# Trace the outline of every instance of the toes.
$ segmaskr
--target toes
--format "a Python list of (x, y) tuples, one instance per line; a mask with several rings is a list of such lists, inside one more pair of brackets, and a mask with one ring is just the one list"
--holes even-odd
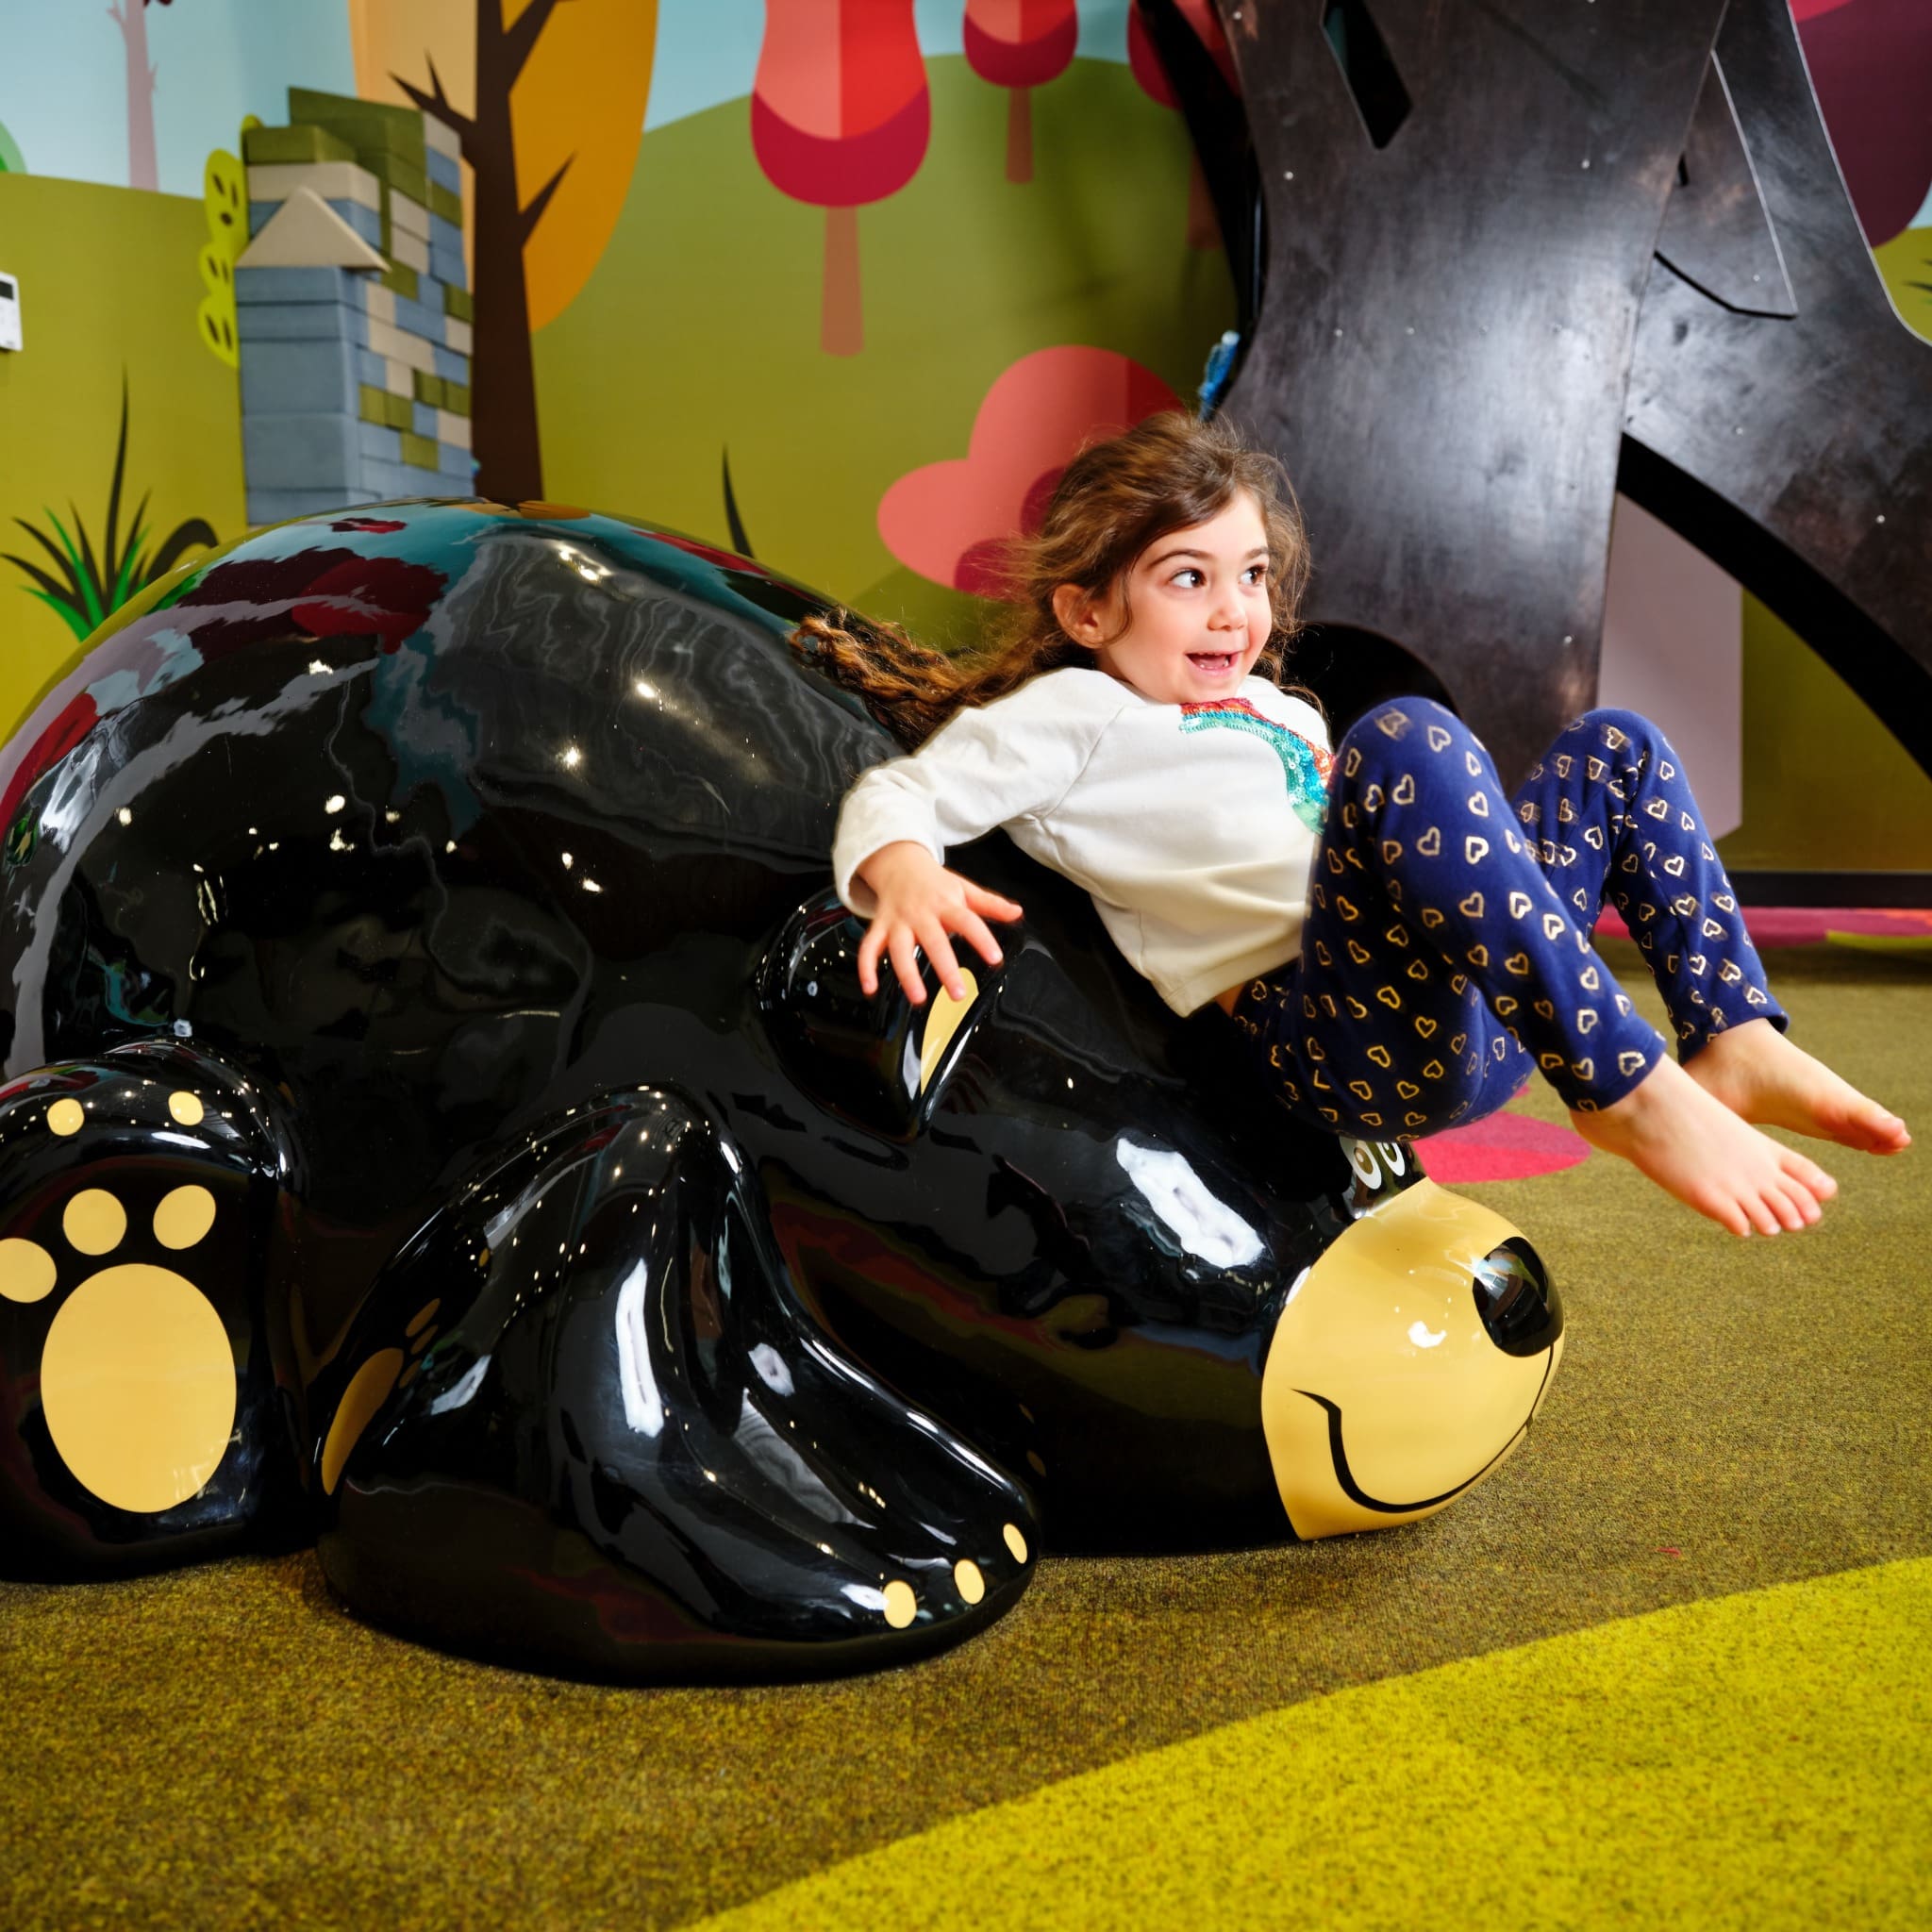
[(1869, 1103), (1855, 1117), (1853, 1124), (1862, 1134), (1867, 1150), (1877, 1153), (1889, 1153), (1900, 1151), (1910, 1142), (1910, 1137), (1902, 1120), (1874, 1103)]
[(1807, 1158), (1794, 1150), (1785, 1150), (1781, 1162), (1782, 1171), (1788, 1181), (1794, 1181), (1806, 1190), (1820, 1203), (1834, 1197), (1839, 1189), (1835, 1178)]
[(1715, 1191), (1709, 1191), (1686, 1197), (1688, 1204), (1726, 1229), (1732, 1236), (1744, 1237), (1752, 1233), (1752, 1225), (1740, 1204), (1729, 1195)]

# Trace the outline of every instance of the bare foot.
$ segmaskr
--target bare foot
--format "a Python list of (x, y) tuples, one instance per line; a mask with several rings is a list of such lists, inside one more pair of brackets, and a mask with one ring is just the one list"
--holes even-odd
[(1683, 1067), (1691, 1079), (1745, 1122), (1787, 1129), (1879, 1155), (1898, 1153), (1911, 1142), (1904, 1123), (1793, 1043), (1767, 1021), (1753, 1020), (1717, 1033)]
[(1668, 1192), (1738, 1235), (1795, 1230), (1819, 1221), (1822, 1203), (1837, 1192), (1837, 1182), (1803, 1155), (1762, 1135), (1704, 1091), (1674, 1060), (1663, 1059), (1621, 1101), (1598, 1111), (1571, 1113), (1574, 1129), (1592, 1146), (1626, 1159)]

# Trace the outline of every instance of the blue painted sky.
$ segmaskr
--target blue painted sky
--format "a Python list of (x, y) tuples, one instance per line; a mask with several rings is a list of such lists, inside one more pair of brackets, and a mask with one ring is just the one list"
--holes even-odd
[[(763, 0), (660, 0), (658, 38), (645, 126), (653, 128), (751, 92), (764, 15)], [(1128, 0), (1080, 0), (1079, 57), (1125, 61)], [(928, 57), (960, 54), (964, 0), (916, 0), (915, 14), (922, 50)]]
[[(286, 91), (291, 83), (346, 94), (355, 91), (346, 7), (341, 0), (178, 0), (147, 8), (150, 59), (158, 70), (155, 109), (159, 186), (165, 192), (200, 197), (205, 157), (213, 147), (236, 148), (242, 118), (251, 112), (271, 125), (286, 121)], [(104, 0), (0, 0), (0, 116), (34, 174), (123, 184), (127, 182), (125, 42)], [(659, 126), (750, 92), (763, 25), (764, 0), (661, 0), (658, 46), (645, 127)], [(1127, 0), (1079, 0), (1081, 57), (1124, 61)], [(928, 57), (960, 53), (963, 0), (915, 0), (921, 46)]]
[[(155, 101), (158, 172), (162, 192), (201, 197), (206, 156), (214, 147), (236, 148), (242, 115), (252, 112), (270, 124), (285, 122), (287, 88), (291, 84), (354, 92), (346, 8), (337, 0), (177, 0), (147, 8), (149, 57), (158, 73)], [(125, 42), (105, 0), (0, 0), (0, 119), (13, 135), (30, 173), (124, 184), (128, 179)]]

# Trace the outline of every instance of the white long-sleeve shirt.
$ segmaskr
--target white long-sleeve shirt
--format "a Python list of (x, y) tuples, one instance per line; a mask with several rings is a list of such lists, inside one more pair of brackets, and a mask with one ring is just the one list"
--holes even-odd
[(868, 770), (842, 802), (832, 855), (838, 891), (849, 910), (869, 918), (876, 901), (855, 872), (869, 856), (893, 841), (916, 841), (943, 864), (946, 851), (1002, 826), (1024, 851), (1087, 889), (1119, 949), (1175, 1010), (1186, 1015), (1229, 987), (1279, 966), (1297, 952), (1330, 762), (1324, 722), (1311, 706), (1251, 676), (1232, 698), (1201, 705), (1157, 704), (1099, 669), (1065, 668), (1040, 675), (1008, 697), (957, 713), (916, 752)]

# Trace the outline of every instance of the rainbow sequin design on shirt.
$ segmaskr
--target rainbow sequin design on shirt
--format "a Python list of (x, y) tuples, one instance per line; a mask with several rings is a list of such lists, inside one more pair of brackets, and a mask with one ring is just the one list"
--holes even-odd
[(1182, 703), (1181, 730), (1187, 732), (1221, 727), (1245, 731), (1263, 739), (1275, 751), (1283, 766), (1291, 805), (1296, 816), (1309, 831), (1320, 836), (1325, 824), (1328, 779), (1333, 767), (1333, 756), (1263, 714), (1245, 699), (1233, 698), (1207, 703)]

